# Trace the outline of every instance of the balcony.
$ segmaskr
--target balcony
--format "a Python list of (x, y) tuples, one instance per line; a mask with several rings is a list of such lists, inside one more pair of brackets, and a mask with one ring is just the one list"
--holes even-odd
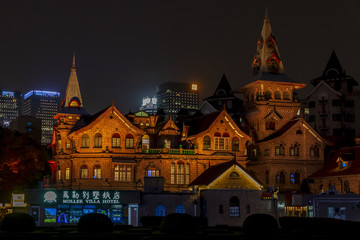
[(183, 148), (175, 149), (162, 148), (160, 149), (143, 149), (142, 152), (144, 154), (164, 154), (169, 153), (167, 154), (185, 155), (194, 155), (195, 153), (195, 149), (181, 149)]

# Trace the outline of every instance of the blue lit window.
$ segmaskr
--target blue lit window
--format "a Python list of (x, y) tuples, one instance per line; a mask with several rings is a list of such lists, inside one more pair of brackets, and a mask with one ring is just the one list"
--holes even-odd
[(176, 208), (176, 213), (185, 213), (185, 207), (182, 205), (177, 205)]
[(156, 208), (156, 216), (165, 216), (165, 209), (164, 205), (158, 205)]

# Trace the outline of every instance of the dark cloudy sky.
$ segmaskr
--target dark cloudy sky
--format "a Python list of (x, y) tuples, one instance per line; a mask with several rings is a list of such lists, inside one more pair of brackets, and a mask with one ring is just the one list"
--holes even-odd
[(265, 6), (268, 5), (270, 19), (285, 69), (289, 76), (300, 82), (307, 82), (321, 74), (332, 51), (335, 50), (346, 73), (360, 81), (360, 50), (359, 46), (360, 30), (360, 1), (356, 0), (304, 0), (300, 1), (278, 0), (271, 1), (233, 0), (170, 0), (74, 1), (28, 1), (24, 6), (9, 0), (0, 3), (0, 87), (25, 91), (33, 89), (59, 91), (63, 96), (70, 72), (73, 51), (75, 50), (78, 77), (85, 107), (92, 114), (101, 110), (113, 102), (123, 113), (138, 110), (143, 96), (155, 96), (156, 86), (166, 81), (198, 82), (200, 87), (201, 99), (213, 93), (224, 72), (234, 90), (248, 82), (252, 60), (264, 18)]

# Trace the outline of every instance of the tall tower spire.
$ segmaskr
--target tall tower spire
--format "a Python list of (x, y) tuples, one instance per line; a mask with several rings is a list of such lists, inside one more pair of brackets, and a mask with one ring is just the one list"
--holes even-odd
[(75, 53), (74, 51), (73, 57), (72, 66), (68, 83), (65, 95), (65, 98), (62, 104), (63, 109), (64, 108), (82, 108), (84, 107), (82, 99), (77, 76), (75, 65)]
[(257, 42), (257, 50), (252, 63), (253, 70), (253, 74), (257, 74), (261, 72), (267, 72), (276, 74), (277, 73), (284, 73), (284, 68), (280, 56), (275, 38), (272, 34), (272, 30), (269, 17), (268, 16), (268, 11), (266, 7), (264, 21), (261, 33)]

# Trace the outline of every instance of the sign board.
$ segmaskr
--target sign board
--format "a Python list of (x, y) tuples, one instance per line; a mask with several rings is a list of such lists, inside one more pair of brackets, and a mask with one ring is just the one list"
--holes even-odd
[(25, 194), (12, 194), (12, 206), (15, 207), (26, 207), (26, 203), (24, 202), (25, 198)]
[(97, 190), (64, 190), (62, 191), (50, 190), (44, 192), (43, 199), (43, 203), (52, 204), (120, 204), (120, 191), (102, 190), (103, 191)]

